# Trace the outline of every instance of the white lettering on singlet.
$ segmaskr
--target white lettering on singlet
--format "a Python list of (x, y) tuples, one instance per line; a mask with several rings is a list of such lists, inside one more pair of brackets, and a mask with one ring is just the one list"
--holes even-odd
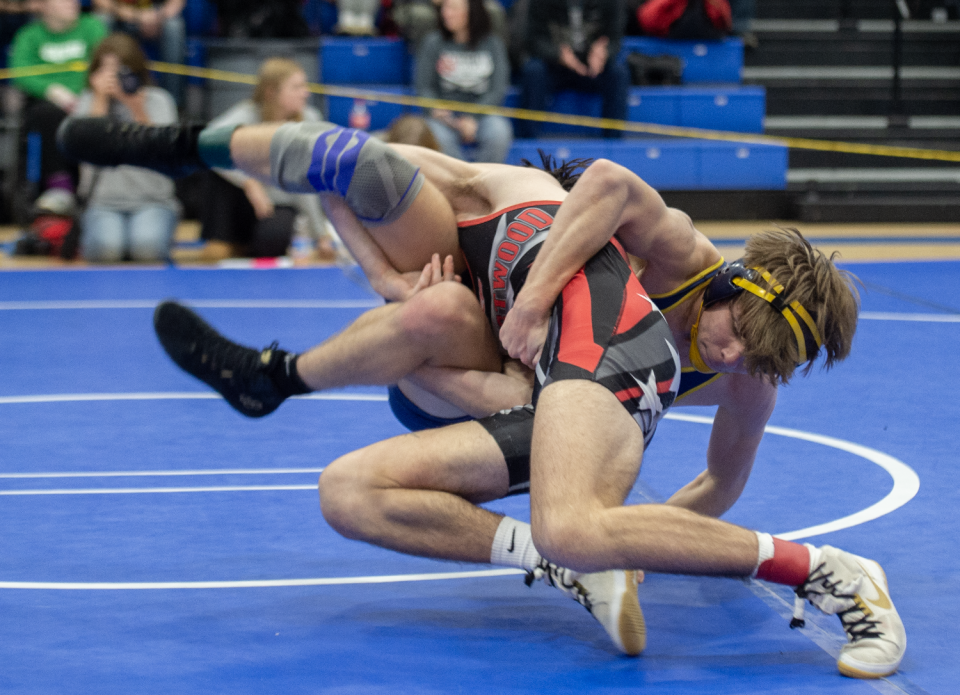
[(514, 290), (510, 281), (512, 272), (519, 259), (530, 249), (541, 243), (546, 238), (554, 217), (540, 208), (531, 207), (523, 210), (508, 224), (509, 212), (501, 216), (492, 245), (488, 271), (488, 277), (490, 282), (491, 304), (489, 311), (495, 330), (501, 325), (514, 300)]

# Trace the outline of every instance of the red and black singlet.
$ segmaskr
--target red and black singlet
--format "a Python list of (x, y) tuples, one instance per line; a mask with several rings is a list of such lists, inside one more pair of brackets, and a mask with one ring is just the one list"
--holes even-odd
[(460, 223), (458, 227), (459, 242), (468, 268), (469, 277), (464, 279), (476, 294), (496, 336), (505, 317), (522, 286), (543, 242), (546, 238), (560, 205), (559, 201), (536, 201), (513, 206), (481, 218)]

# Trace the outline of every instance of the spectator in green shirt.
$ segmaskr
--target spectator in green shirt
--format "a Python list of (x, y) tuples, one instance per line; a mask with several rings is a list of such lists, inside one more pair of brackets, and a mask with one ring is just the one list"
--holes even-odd
[[(75, 190), (77, 172), (76, 165), (64, 159), (55, 145), (55, 133), (60, 123), (76, 106), (80, 92), (84, 89), (86, 76), (82, 70), (17, 77), (14, 82), (27, 96), (21, 132), (21, 176), (32, 179), (39, 168), (38, 189), (57, 188)], [(106, 33), (104, 25), (95, 16), (81, 15), (78, 0), (40, 0), (38, 19), (22, 27), (14, 38), (10, 63), (13, 68), (64, 65), (77, 61), (88, 61), (94, 49)], [(40, 157), (38, 168), (35, 160), (38, 153)]]

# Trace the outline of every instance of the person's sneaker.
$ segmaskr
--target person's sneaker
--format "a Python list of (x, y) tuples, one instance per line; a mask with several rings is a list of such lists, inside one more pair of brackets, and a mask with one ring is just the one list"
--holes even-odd
[(207, 168), (197, 152), (197, 140), (203, 125), (185, 125), (179, 124), (156, 126), (120, 121), (103, 117), (71, 117), (64, 120), (57, 132), (57, 144), (63, 154), (72, 159), (100, 166), (112, 167), (125, 164), (148, 168), (174, 178), (186, 176), (200, 169)]
[(644, 618), (638, 600), (638, 583), (636, 571), (613, 570), (594, 573), (579, 573), (558, 566), (542, 559), (540, 565), (526, 574), (525, 583), (529, 586), (538, 578), (569, 596), (585, 607), (602, 626), (620, 651), (632, 656), (640, 654), (646, 646), (646, 630)]
[[(826, 614), (838, 614), (849, 641), (841, 650), (837, 665), (843, 675), (856, 678), (875, 679), (893, 674), (900, 665), (906, 646), (906, 636), (902, 622), (890, 598), (886, 576), (878, 563), (829, 546), (816, 547), (806, 544), (811, 554), (811, 572), (804, 584), (796, 588), (798, 599), (806, 599)], [(802, 616), (795, 618), (794, 623), (802, 624)]]
[(234, 343), (220, 334), (193, 311), (176, 302), (166, 300), (156, 308), (154, 315), (154, 328), (161, 345), (173, 361), (182, 369), (217, 390), (230, 405), (244, 415), (255, 418), (265, 416), (273, 411), (285, 400), (268, 373), (288, 356), (275, 343), (261, 351)]

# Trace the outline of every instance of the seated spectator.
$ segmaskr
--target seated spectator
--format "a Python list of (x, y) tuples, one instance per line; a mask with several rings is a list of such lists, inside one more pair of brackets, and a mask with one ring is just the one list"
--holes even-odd
[[(88, 201), (82, 219), (81, 254), (87, 260), (93, 262), (117, 262), (123, 260), (154, 262), (167, 261), (179, 216), (179, 208), (172, 179), (147, 169), (130, 166), (95, 168), (84, 164), (80, 191)], [(87, 77), (88, 89), (82, 93), (74, 114), (86, 116), (107, 116), (121, 121), (160, 125), (177, 122), (177, 109), (172, 96), (163, 89), (152, 86), (145, 55), (136, 41), (126, 34), (116, 33), (105, 38), (94, 52)]]
[[(266, 257), (284, 255), (293, 236), (298, 215), (302, 215), (318, 245), (317, 255), (330, 261), (336, 241), (329, 236), (317, 196), (291, 194), (253, 179), (238, 171), (218, 169), (208, 173), (206, 204), (201, 210), (201, 237), (205, 242), (203, 260), (212, 261), (239, 256)], [(262, 64), (252, 98), (239, 103), (214, 120), (209, 126), (245, 125), (273, 121), (317, 121), (322, 119), (317, 110), (307, 105), (309, 92), (306, 74), (297, 62), (284, 58), (270, 58)]]
[[(417, 96), (493, 106), (502, 105), (509, 82), (510, 68), (505, 46), (499, 36), (492, 33), (490, 19), (483, 0), (442, 0), (439, 11), (441, 17), (440, 30), (429, 35), (422, 43), (417, 53), (415, 85)], [(512, 126), (508, 118), (497, 115), (475, 115), (433, 108), (427, 121), (444, 154), (464, 160), (464, 145), (476, 145), (472, 158), (479, 162), (503, 163), (512, 143)]]
[[(583, 0), (579, 2), (564, 0), (534, 0), (530, 5), (527, 26), (527, 45), (530, 55), (522, 69), (521, 108), (542, 111), (547, 110), (549, 96), (554, 90), (569, 89), (598, 93), (602, 96), (602, 117), (626, 121), (629, 74), (625, 65), (617, 61), (625, 20), (625, 11), (621, 0)], [(518, 122), (517, 131), (522, 137), (536, 138), (540, 131), (540, 122), (524, 120)], [(604, 130), (604, 137), (620, 137), (623, 132), (616, 130)]]
[[(20, 177), (25, 181), (29, 170), (39, 168), (38, 188), (31, 193), (31, 202), (37, 193), (52, 187), (74, 192), (76, 186), (77, 164), (65, 159), (56, 147), (55, 133), (63, 119), (74, 110), (85, 80), (83, 72), (71, 71), (19, 77), (14, 80), (15, 85), (27, 95), (20, 138)], [(91, 15), (80, 15), (79, 0), (40, 0), (38, 18), (22, 27), (16, 34), (11, 52), (11, 67), (53, 66), (88, 60), (94, 49), (107, 32), (101, 21)], [(39, 154), (39, 166), (33, 161), (28, 161), (28, 152), (32, 158)]]
[[(437, 9), (441, 0), (392, 0), (392, 16), (403, 37), (408, 43), (411, 53), (416, 54), (423, 39), (430, 34), (439, 29), (439, 25)], [(504, 45), (508, 45), (508, 25), (505, 8), (499, 0), (483, 0), (490, 19), (492, 32), (501, 37)]]
[[(160, 60), (167, 63), (182, 64), (185, 56), (186, 29), (182, 15), (186, 0), (165, 0), (156, 3), (149, 0), (92, 0), (95, 9), (110, 31), (118, 31), (130, 34), (158, 49)], [(163, 86), (180, 102), (182, 98), (183, 80), (181, 76), (168, 73), (163, 73), (161, 78)]]
[[(685, 40), (712, 41), (719, 40), (730, 34), (732, 27), (731, 4), (726, 0), (688, 0), (681, 6), (674, 0), (650, 0), (639, 7), (637, 14), (638, 23), (642, 33), (647, 35)], [(748, 3), (743, 3), (740, 12), (746, 12), (750, 10)], [(743, 21), (749, 23), (748, 15)]]

